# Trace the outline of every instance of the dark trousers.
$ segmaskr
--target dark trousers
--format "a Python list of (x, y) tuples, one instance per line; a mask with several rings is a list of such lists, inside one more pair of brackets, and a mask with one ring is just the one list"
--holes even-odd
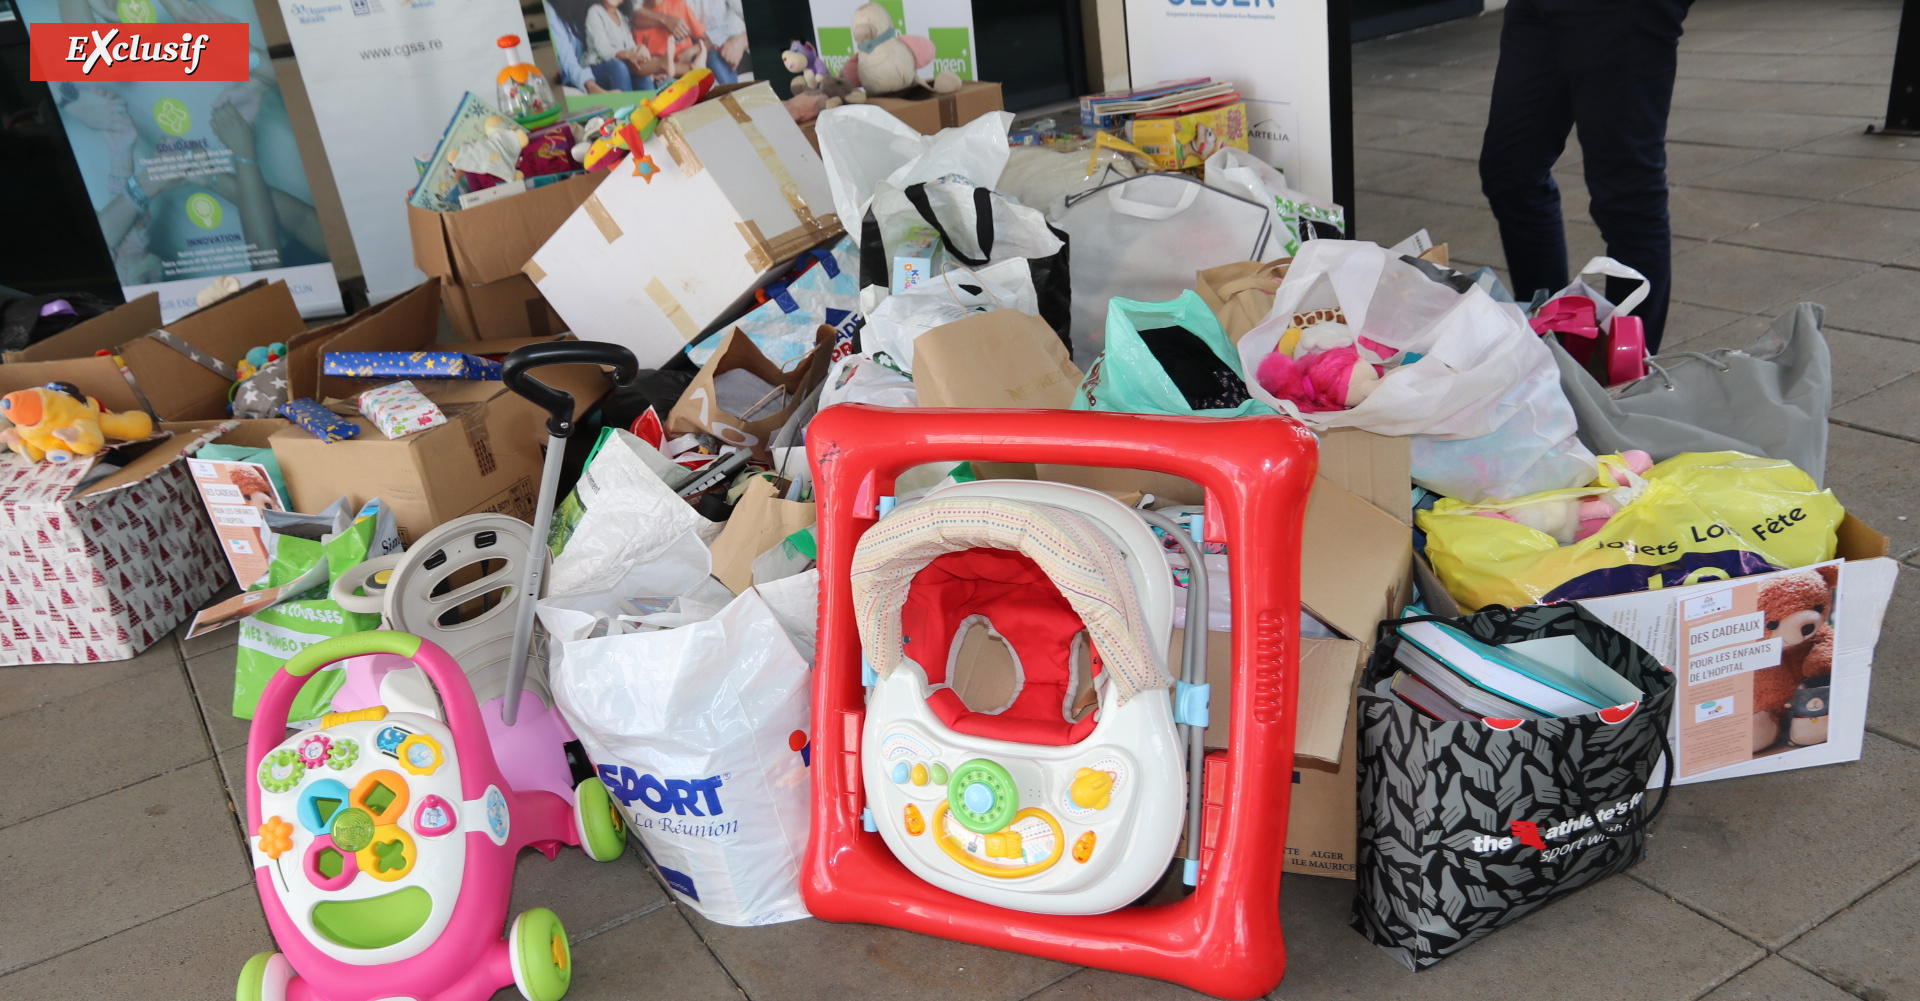
[[(1514, 295), (1524, 303), (1538, 288), (1557, 291), (1569, 284), (1569, 267), (1559, 188), (1550, 170), (1563, 152), (1569, 132), (1577, 128), (1592, 216), (1606, 244), (1608, 255), (1646, 275), (1651, 284), (1648, 297), (1635, 312), (1644, 318), (1650, 351), (1658, 348), (1664, 329), (1672, 274), (1665, 138), (1675, 76), (1677, 44), (1690, 0), (1511, 0), (1505, 12), (1489, 119), (1479, 163), (1483, 190), (1498, 221)], [(1606, 296), (1617, 303), (1638, 283), (1608, 278)]]

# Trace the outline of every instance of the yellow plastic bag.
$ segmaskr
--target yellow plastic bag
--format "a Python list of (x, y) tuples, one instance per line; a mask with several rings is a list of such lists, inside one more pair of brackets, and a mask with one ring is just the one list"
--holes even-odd
[(1548, 492), (1503, 502), (1470, 505), (1448, 497), (1417, 517), (1427, 537), (1427, 557), (1449, 591), (1464, 608), (1475, 609), (1491, 604), (1516, 605), (1591, 597), (1691, 584), (1805, 565), (1832, 558), (1843, 510), (1830, 491), (1818, 490), (1809, 476), (1786, 462), (1723, 452), (1681, 454), (1650, 469), (1638, 494), (1593, 535), (1564, 546), (1546, 531), (1479, 513), (1497, 511), (1541, 524), (1521, 509), (1548, 510), (1589, 497), (1611, 494), (1619, 485), (1604, 476), (1594, 487)]
[(1655, 465), (1646, 477), (1672, 483), (1769, 559), (1783, 568), (1794, 568), (1832, 559), (1837, 549), (1837, 529), (1846, 512), (1830, 490), (1820, 490), (1811, 476), (1789, 462), (1727, 451), (1707, 453), (1684, 453)]

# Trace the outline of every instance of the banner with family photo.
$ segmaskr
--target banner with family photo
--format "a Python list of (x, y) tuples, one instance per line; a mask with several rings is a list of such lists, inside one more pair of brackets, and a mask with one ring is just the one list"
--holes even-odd
[[(933, 43), (934, 57), (930, 64), (920, 68), (920, 77), (929, 80), (942, 71), (953, 71), (963, 82), (978, 79), (971, 0), (876, 0), (891, 16), (894, 33), (924, 37)], [(869, 0), (809, 0), (818, 52), (828, 71), (839, 75), (848, 60), (859, 50), (851, 27), (855, 10), (865, 5)]]
[(719, 85), (753, 80), (752, 63), (741, 0), (543, 0), (558, 73), (557, 83), (571, 93), (580, 94), (657, 90), (693, 68), (712, 69)]
[(53, 22), (102, 24), (245, 23), (250, 50), (248, 79), (232, 82), (92, 81), (49, 84), (126, 298), (159, 292), (163, 320), (171, 321), (197, 307), (197, 293), (218, 276), (285, 281), (304, 316), (338, 315), (343, 303), (314, 206), (314, 199), (256, 11), (247, 0), (17, 0), (18, 12), (29, 25)]

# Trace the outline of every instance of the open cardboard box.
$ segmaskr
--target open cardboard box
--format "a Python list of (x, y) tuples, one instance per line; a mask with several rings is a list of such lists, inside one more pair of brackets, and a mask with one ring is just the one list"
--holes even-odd
[(409, 205), (407, 212), (416, 268), (441, 281), (441, 293), (452, 330), (468, 341), (550, 335), (567, 329), (521, 268), (611, 173), (590, 173), (454, 212), (434, 212)]
[[(33, 386), (54, 380), (71, 382), (112, 410), (147, 409), (161, 421), (215, 420), (226, 416), (232, 380), (147, 334), (162, 326), (157, 320), (158, 298), (149, 295), (15, 353), (5, 370), (18, 363), (36, 363), (27, 372), (11, 371), (0, 374), (0, 385), (12, 392), (16, 378), (34, 378)], [(165, 330), (220, 362), (232, 367), (253, 347), (299, 340), (307, 328), (284, 282), (257, 282), (226, 298), (164, 325)], [(109, 358), (94, 356), (102, 348), (123, 357), (131, 384)]]

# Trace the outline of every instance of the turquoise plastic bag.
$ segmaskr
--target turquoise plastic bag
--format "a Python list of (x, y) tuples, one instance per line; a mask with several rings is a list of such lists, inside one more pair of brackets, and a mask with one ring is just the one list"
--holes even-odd
[(1211, 308), (1190, 289), (1169, 302), (1142, 302), (1116, 297), (1109, 300), (1104, 349), (1083, 378), (1072, 404), (1073, 409), (1132, 413), (1232, 417), (1276, 413), (1272, 408), (1248, 395), (1240, 357)]

